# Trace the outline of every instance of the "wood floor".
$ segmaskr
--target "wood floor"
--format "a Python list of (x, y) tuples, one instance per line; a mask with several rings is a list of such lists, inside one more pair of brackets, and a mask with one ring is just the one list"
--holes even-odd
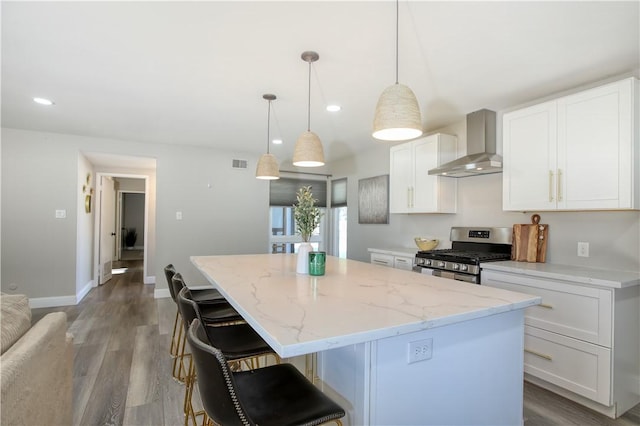
[[(168, 425), (183, 425), (182, 406), (184, 387), (171, 378), (171, 362), (168, 352), (170, 335), (176, 308), (171, 298), (153, 299), (154, 286), (142, 284), (142, 260), (118, 262), (113, 268), (126, 268), (126, 272), (115, 276), (104, 285), (93, 289), (79, 305), (69, 307), (33, 309), (33, 323), (49, 312), (62, 311), (67, 313), (70, 332), (74, 335), (74, 425)], [(536, 386), (525, 383), (524, 417), (526, 426), (563, 426), (567, 425), (594, 426), (640, 426), (640, 404), (616, 421), (601, 415)]]

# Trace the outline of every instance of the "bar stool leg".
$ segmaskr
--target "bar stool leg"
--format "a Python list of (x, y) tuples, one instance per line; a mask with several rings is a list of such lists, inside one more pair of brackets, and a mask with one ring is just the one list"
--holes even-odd
[(178, 352), (178, 342), (176, 338), (178, 329), (177, 328), (180, 321), (180, 329), (182, 329), (183, 328), (179, 312), (176, 312), (176, 314), (174, 322), (172, 335), (170, 349), (170, 355), (173, 359), (177, 356)]

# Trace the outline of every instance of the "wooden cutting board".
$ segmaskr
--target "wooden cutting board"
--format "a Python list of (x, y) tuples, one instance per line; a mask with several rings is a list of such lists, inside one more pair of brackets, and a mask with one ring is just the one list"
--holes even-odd
[(537, 262), (545, 263), (546, 257), (546, 252), (549, 226), (546, 224), (539, 224), (540, 217), (537, 213), (531, 216), (532, 224), (514, 224), (513, 229), (513, 235), (511, 259), (516, 261)]

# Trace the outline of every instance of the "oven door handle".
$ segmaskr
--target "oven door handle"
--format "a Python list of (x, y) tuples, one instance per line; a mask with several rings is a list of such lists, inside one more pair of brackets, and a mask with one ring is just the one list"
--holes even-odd
[(432, 275), (444, 278), (451, 279), (475, 284), (479, 284), (478, 279), (475, 275), (461, 274), (453, 272), (446, 271), (440, 270), (432, 270)]

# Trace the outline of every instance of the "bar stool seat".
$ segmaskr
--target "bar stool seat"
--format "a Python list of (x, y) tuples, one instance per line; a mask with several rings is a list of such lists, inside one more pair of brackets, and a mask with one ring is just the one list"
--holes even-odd
[(212, 289), (190, 289), (192, 294), (193, 300), (202, 305), (208, 304), (225, 303), (227, 302), (223, 295), (216, 289), (210, 288)]
[(208, 325), (230, 322), (241, 321), (242, 317), (227, 301), (211, 304), (203, 304), (205, 305), (198, 304), (203, 321)]

